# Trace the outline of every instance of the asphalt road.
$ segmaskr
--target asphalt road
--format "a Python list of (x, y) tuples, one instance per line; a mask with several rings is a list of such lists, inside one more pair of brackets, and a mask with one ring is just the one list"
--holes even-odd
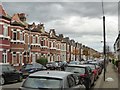
[(18, 82), (14, 81), (16, 82), (11, 82), (6, 84), (2, 86), (2, 90), (18, 90), (18, 89), (22, 84), (24, 81), (23, 79), (23, 82)]

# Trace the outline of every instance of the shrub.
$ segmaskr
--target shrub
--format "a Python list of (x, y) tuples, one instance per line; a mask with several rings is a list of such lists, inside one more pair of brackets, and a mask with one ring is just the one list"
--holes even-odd
[(41, 57), (41, 58), (36, 60), (36, 62), (41, 64), (45, 66), (47, 64), (45, 63), (49, 63), (48, 62), (47, 58)]

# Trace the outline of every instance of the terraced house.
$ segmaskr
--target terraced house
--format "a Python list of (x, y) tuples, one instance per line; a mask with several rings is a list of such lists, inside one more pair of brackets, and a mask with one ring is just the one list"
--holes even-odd
[[(1, 4), (0, 7), (0, 14), (2, 18), (0, 18), (0, 62), (5, 63), (7, 63), (14, 64), (12, 65), (19, 69), (20, 66), (27, 63), (31, 63), (34, 62), (41, 57), (43, 57), (47, 58), (49, 62), (54, 61), (66, 61), (77, 60), (81, 60), (83, 52), (81, 51), (84, 51), (82, 47), (84, 46), (80, 43), (76, 42), (72, 39), (71, 41), (69, 38), (70, 37), (64, 37), (64, 35), (62, 34), (56, 34), (56, 33), (55, 29), (50, 29), (49, 32), (46, 32), (44, 25), (45, 24), (39, 23), (41, 24), (36, 24), (33, 22), (32, 24), (28, 24), (27, 21), (27, 19), (25, 13), (17, 13), (12, 16), (9, 16), (5, 10), (3, 8)], [(91, 50), (95, 51), (94, 49)]]

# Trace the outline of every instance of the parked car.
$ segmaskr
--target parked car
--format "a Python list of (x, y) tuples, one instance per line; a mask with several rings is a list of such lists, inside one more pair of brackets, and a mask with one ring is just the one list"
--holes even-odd
[(58, 62), (49, 62), (46, 64), (46, 68), (52, 70), (59, 69), (60, 67)]
[(70, 72), (76, 73), (76, 75), (78, 75), (80, 79), (82, 79), (84, 83), (84, 85), (85, 85), (87, 89), (91, 87), (93, 84), (94, 86), (94, 73), (93, 73), (91, 68), (89, 66), (85, 65), (80, 65), (70, 64), (66, 67), (65, 71)]
[(102, 68), (98, 62), (96, 60), (95, 62), (91, 62), (88, 64), (96, 65), (96, 67), (98, 71), (99, 75), (100, 74), (102, 73)]
[(81, 83), (79, 81), (78, 77), (73, 73), (61, 71), (38, 71), (40, 72), (36, 72), (32, 74), (30, 74), (28, 78), (27, 78), (19, 89), (20, 90), (41, 90), (48, 89), (53, 90), (51, 89), (63, 90), (67, 88), (70, 89), (70, 88), (75, 89), (73, 88), (80, 90), (82, 89), (80, 88), (85, 88), (85, 86)]
[(22, 82), (23, 79), (22, 72), (21, 72), (17, 70), (12, 66), (9, 64), (4, 63), (0, 63), (0, 85), (3, 85), (7, 83), (7, 82), (16, 81), (17, 79), (18, 82)]
[(98, 65), (96, 65), (97, 71), (98, 69), (98, 71), (99, 76), (102, 72), (102, 67), (101, 67)]
[(60, 66), (61, 70), (64, 71), (68, 64), (66, 61), (61, 61)]
[(97, 79), (99, 76), (99, 72), (96, 66), (97, 65), (87, 64), (85, 65), (89, 66), (92, 70), (92, 71), (94, 74), (94, 80), (98, 80)]
[(38, 63), (31, 63), (33, 64), (29, 64), (23, 65), (20, 71), (23, 73), (24, 78), (26, 78), (29, 74), (39, 71), (43, 70), (47, 70), (47, 68), (42, 65)]
[(75, 60), (71, 61), (70, 60), (69, 64), (74, 64), (78, 65), (81, 64), (80, 61), (73, 61)]
[(94, 61), (90, 59), (86, 61), (88, 62), (87, 63), (93, 62)]

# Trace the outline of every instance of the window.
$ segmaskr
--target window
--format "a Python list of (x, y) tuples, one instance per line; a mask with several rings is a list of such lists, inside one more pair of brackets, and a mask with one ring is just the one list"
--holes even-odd
[(44, 46), (44, 41), (42, 39), (41, 44), (41, 46)]
[(68, 84), (70, 88), (75, 86), (76, 85), (75, 80), (70, 74), (67, 78)]
[(91, 75), (92, 71), (90, 67), (87, 67), (89, 75), (90, 73)]
[(17, 61), (16, 52), (13, 52), (13, 58), (12, 56), (13, 60), (13, 64), (17, 64)]
[(22, 64), (22, 54), (20, 54), (19, 59), (20, 64)]
[(38, 42), (36, 43), (40, 44), (40, 37), (38, 37)]
[(17, 40), (17, 31), (15, 31), (16, 29), (13, 31), (13, 40)]
[(36, 42), (36, 38), (37, 37), (33, 36), (33, 44), (37, 43)]
[(59, 79), (55, 78), (47, 77), (49, 78), (45, 77), (36, 77), (32, 76), (34, 77), (28, 77), (24, 83), (23, 86), (24, 87), (32, 88), (36, 89), (40, 88), (38, 89), (43, 89), (50, 88), (48, 89), (53, 88), (60, 88), (61, 86), (62, 79), (57, 78)]
[(6, 24), (4, 24), (4, 29), (3, 34), (4, 36), (8, 36), (8, 25)]
[(6, 50), (3, 50), (2, 57), (2, 63), (7, 63), (7, 54)]
[(20, 32), (20, 41), (23, 41), (23, 34), (24, 33)]
[(51, 47), (51, 42), (49, 42), (49, 47)]
[(9, 65), (7, 65), (8, 70), (11, 71), (15, 71), (15, 68)]
[(9, 71), (7, 65), (1, 65), (0, 68), (2, 68), (2, 72), (6, 72)]
[(29, 39), (29, 35), (27, 35), (27, 41), (28, 45), (30, 41)]

